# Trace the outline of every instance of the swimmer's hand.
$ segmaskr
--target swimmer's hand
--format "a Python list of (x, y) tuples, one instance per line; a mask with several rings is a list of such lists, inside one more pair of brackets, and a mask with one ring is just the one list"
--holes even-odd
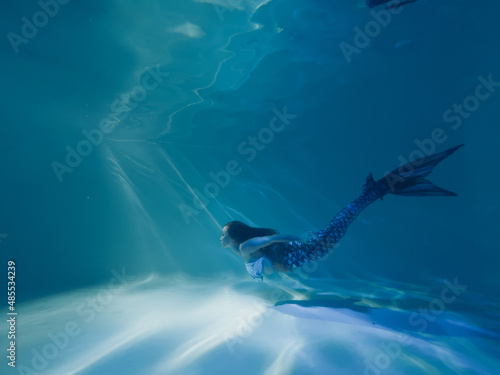
[(298, 236), (297, 241), (304, 243), (306, 243), (315, 238), (315, 234), (313, 231), (309, 231), (305, 233)]

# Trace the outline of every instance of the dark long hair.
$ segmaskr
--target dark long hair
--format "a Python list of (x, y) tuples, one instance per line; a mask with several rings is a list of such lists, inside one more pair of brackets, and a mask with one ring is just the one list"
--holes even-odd
[(251, 227), (239, 221), (231, 221), (224, 226), (227, 228), (227, 234), (238, 246), (242, 243), (252, 238), (258, 237), (269, 236), (279, 233), (275, 229)]

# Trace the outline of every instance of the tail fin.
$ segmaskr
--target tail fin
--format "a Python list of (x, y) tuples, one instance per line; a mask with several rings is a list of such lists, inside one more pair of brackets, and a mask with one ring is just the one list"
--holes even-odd
[[(443, 189), (435, 185), (431, 182), (425, 179), (439, 163), (464, 145), (462, 144), (449, 149), (440, 153), (421, 158), (400, 167), (394, 170), (381, 179), (376, 181), (370, 175), (365, 186), (372, 185), (380, 197), (388, 193), (397, 195), (408, 196), (456, 196), (456, 193)], [(370, 177), (372, 181), (369, 181)]]

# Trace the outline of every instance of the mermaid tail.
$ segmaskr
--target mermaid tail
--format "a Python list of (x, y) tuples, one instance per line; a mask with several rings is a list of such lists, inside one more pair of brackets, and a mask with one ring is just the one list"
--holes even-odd
[(345, 234), (348, 227), (362, 211), (377, 199), (381, 199), (387, 194), (391, 194), (407, 196), (453, 196), (457, 194), (438, 187), (431, 182), (425, 179), (439, 163), (464, 145), (459, 145), (442, 152), (422, 158), (395, 169), (384, 177), (375, 181), (371, 173), (367, 178), (360, 196), (341, 210), (330, 222), (326, 228), (314, 234), (313, 238), (306, 243), (295, 241), (286, 244), (282, 243), (273, 245), (273, 263), (277, 263), (286, 270), (292, 270), (309, 262), (317, 260), (326, 255)]
[(381, 179), (375, 182), (370, 174), (365, 185), (376, 190), (382, 196), (388, 193), (397, 195), (408, 196), (456, 196), (456, 193), (438, 187), (431, 182), (425, 179), (439, 163), (464, 145), (463, 144), (451, 148), (445, 151), (432, 155), (418, 159), (415, 161), (399, 167), (391, 172)]

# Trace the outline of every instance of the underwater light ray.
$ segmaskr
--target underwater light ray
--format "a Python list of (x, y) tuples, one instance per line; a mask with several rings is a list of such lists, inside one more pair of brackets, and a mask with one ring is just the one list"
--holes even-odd
[(261, 310), (256, 311), (256, 305), (259, 300), (255, 298), (235, 293), (235, 292), (224, 287), (221, 293), (205, 299), (198, 304), (196, 309), (191, 310), (185, 319), (192, 322), (196, 322), (199, 327), (204, 327), (202, 334), (197, 334), (187, 341), (183, 343), (173, 352), (164, 357), (162, 361), (162, 365), (158, 367), (158, 372), (160, 373), (177, 371), (187, 366), (201, 357), (224, 344), (231, 337), (237, 337), (241, 317), (249, 317), (252, 313), (254, 317), (262, 316), (265, 312)]
[[(151, 168), (150, 168), (144, 164), (139, 162), (136, 158), (134, 158), (127, 154), (123, 153), (122, 156), (129, 161), (132, 165), (136, 167), (137, 170), (141, 172), (145, 175), (153, 175), (158, 173), (159, 172), (155, 170)], [(148, 173), (146, 173), (142, 172), (144, 171)]]
[(293, 369), (294, 364), (296, 355), (302, 348), (304, 344), (298, 340), (290, 342), (278, 355), (275, 361), (271, 365), (265, 372), (264, 375), (286, 375), (290, 373)]
[(225, 339), (218, 334), (214, 334), (206, 338), (196, 337), (185, 344), (188, 348), (178, 355), (172, 354), (169, 358), (164, 360), (164, 364), (159, 368), (158, 373), (168, 373), (182, 369), (210, 351), (224, 343)]
[[(193, 197), (197, 197), (198, 198), (194, 190), (189, 183), (188, 183), (179, 170), (175, 165), (168, 154), (167, 154), (162, 150), (160, 150), (160, 154), (161, 153), (163, 157), (181, 180), (185, 185)], [(204, 211), (209, 215), (211, 220), (220, 228), (218, 229), (222, 229), (222, 228), (216, 219), (208, 209), (205, 205), (202, 205)], [(195, 216), (195, 218), (194, 219), (198, 221)]]
[[(239, 283), (239, 291), (234, 288), (239, 279), (198, 282), (182, 275), (164, 278), (151, 275), (146, 279), (136, 282), (121, 290), (95, 322), (84, 325), (81, 317), (77, 319), (74, 305), (103, 289), (98, 287), (33, 303), (24, 312), (30, 324), (26, 329), (36, 328), (29, 340), (23, 337), (23, 342), (32, 347), (40, 348), (41, 343), (47, 343), (47, 332), (59, 330), (60, 323), (72, 320), (82, 322), (85, 332), (71, 342), (71, 346), (51, 364), (50, 374), (63, 374), (92, 373), (98, 368), (112, 365), (114, 361), (130, 352), (144, 350), (152, 340), (160, 350), (154, 352), (148, 365), (151, 374), (180, 373), (197, 373), (200, 364), (216, 367), (222, 357), (234, 364), (243, 357), (252, 358), (265, 365), (258, 373), (269, 375), (284, 375), (293, 373), (299, 353), (318, 358), (309, 366), (331, 366), (331, 359), (320, 354), (326, 349), (351, 356), (353, 361), (374, 358), (381, 350), (380, 343), (396, 342), (403, 332), (372, 323), (376, 317), (369, 308), (358, 312), (347, 308), (328, 308), (324, 306), (304, 306), (279, 305), (273, 308), (265, 298), (257, 297), (259, 285), (252, 289)], [(446, 364), (447, 369), (473, 368), (478, 370), (492, 368), (495, 361), (486, 354), (482, 357), (472, 356), (464, 357), (463, 353), (480, 353), (478, 347), (469, 343), (469, 337), (448, 338), (430, 333), (424, 336), (408, 335), (413, 340), (409, 345), (401, 346), (401, 356), (390, 366), (396, 373), (401, 366), (413, 366), (434, 372), (436, 361)], [(42, 318), (50, 325), (40, 329), (35, 318), (42, 306), (59, 306), (54, 310), (47, 310)], [(241, 336), (241, 324), (248, 324), (250, 315), (256, 324), (251, 325), (249, 336)], [(226, 341), (227, 337), (235, 337), (232, 348), (237, 355), (232, 356)], [(279, 311), (284, 306), (300, 311)], [(304, 304), (308, 301), (293, 301)], [(250, 369), (241, 373), (250, 374)]]
[(110, 149), (107, 147), (107, 159), (111, 166), (112, 171), (118, 183), (125, 193), (127, 197), (127, 202), (131, 202), (132, 206), (136, 209), (142, 218), (148, 231), (152, 234), (160, 251), (162, 256), (167, 258), (168, 263), (173, 267), (180, 269), (179, 263), (172, 255), (165, 244), (155, 221), (144, 206), (136, 191), (138, 189), (124, 170)]
[(143, 324), (132, 327), (126, 331), (120, 333), (97, 346), (93, 342), (88, 344), (93, 348), (84, 353), (81, 352), (87, 348), (80, 347), (79, 356), (54, 369), (56, 374), (67, 375), (74, 375), (87, 369), (109, 356), (109, 357), (118, 352), (125, 347), (140, 343), (145, 338), (139, 339), (140, 338), (146, 336), (146, 337), (154, 331), (156, 327), (150, 327), (149, 330), (144, 330)]

